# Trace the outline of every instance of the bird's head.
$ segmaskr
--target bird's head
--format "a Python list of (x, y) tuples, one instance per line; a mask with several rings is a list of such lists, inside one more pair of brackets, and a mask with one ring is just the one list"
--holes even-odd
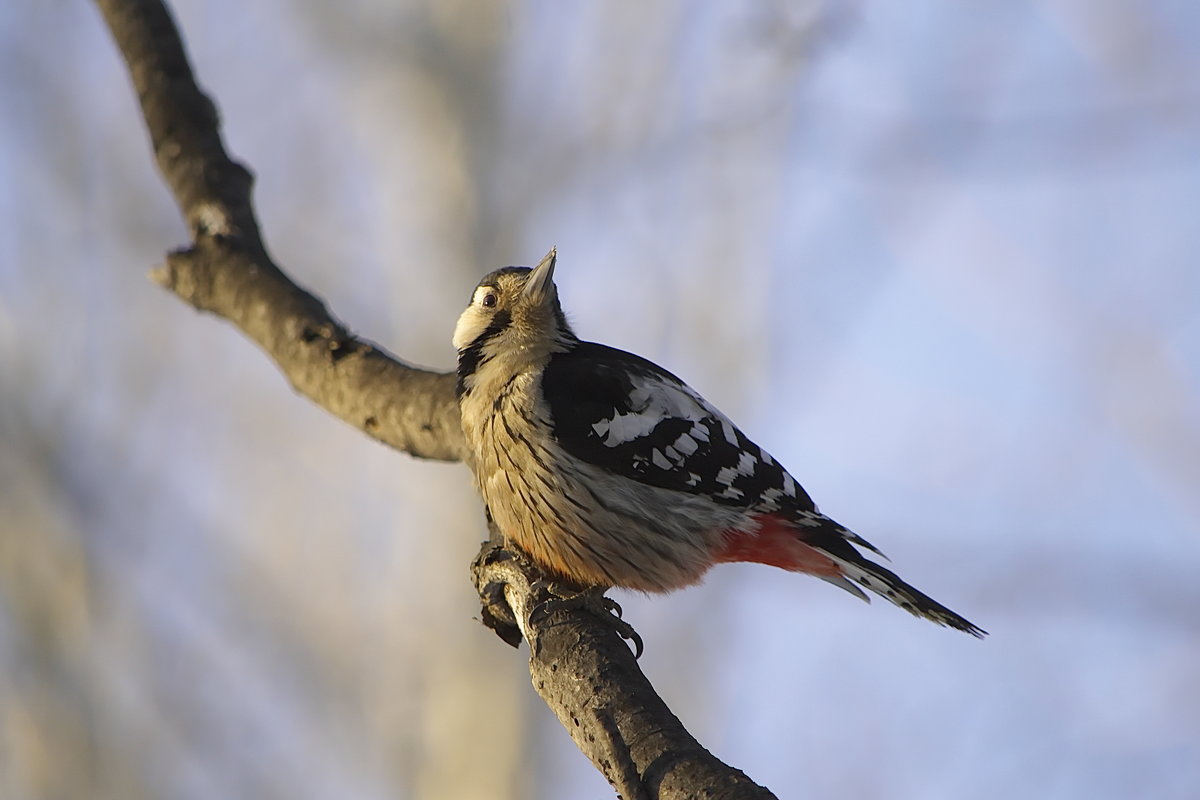
[(510, 372), (545, 358), (552, 352), (564, 349), (576, 340), (567, 323), (561, 308), (553, 278), (556, 262), (556, 250), (552, 249), (535, 268), (507, 267), (491, 272), (478, 283), (468, 306), (459, 317), (452, 340), (458, 352), (460, 382), (483, 365), (498, 359)]

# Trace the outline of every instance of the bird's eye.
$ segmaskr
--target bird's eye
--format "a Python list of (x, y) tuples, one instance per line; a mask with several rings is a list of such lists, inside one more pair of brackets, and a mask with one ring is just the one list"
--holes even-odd
[(488, 308), (495, 307), (498, 301), (496, 294), (493, 292), (486, 292), (480, 299), (480, 303), (483, 307)]

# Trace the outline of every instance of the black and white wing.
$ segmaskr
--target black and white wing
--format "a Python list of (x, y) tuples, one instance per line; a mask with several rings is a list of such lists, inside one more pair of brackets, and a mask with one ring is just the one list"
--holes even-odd
[(566, 352), (553, 355), (542, 377), (543, 394), (551, 414), (555, 440), (572, 456), (616, 474), (654, 486), (709, 497), (720, 504), (772, 511), (776, 509), (816, 512), (811, 498), (771, 456), (747, 438), (730, 420), (674, 375), (640, 356), (594, 343), (582, 342)]

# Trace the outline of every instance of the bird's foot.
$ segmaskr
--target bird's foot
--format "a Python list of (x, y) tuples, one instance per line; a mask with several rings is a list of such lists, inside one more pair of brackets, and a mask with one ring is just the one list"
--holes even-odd
[(606, 587), (595, 587), (583, 589), (571, 585), (556, 583), (546, 583), (546, 589), (552, 597), (536, 606), (530, 614), (530, 619), (543, 618), (557, 611), (577, 609), (587, 611), (611, 627), (620, 636), (633, 644), (635, 658), (640, 658), (643, 651), (643, 641), (631, 624), (623, 620), (621, 606), (614, 600), (605, 595)]

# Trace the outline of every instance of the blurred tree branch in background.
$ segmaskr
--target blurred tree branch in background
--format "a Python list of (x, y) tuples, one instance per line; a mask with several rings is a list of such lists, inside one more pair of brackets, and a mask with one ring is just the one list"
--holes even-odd
[(196, 85), (172, 19), (160, 1), (102, 0), (98, 3), (129, 67), (155, 151), (157, 162), (194, 237), (190, 247), (170, 253), (165, 265), (153, 271), (152, 278), (197, 308), (230, 320), (265, 350), (300, 394), (382, 442), (418, 457), (446, 460), (461, 460), (462, 440), (452, 374), (433, 373), (405, 365), (347, 331), (316, 298), (291, 282), (271, 260), (258, 230), (251, 202), (251, 172), (229, 158), (219, 137), (217, 109)]
[[(454, 393), (454, 375), (410, 367), (349, 332), (316, 297), (294, 284), (271, 260), (259, 231), (251, 201), (252, 173), (229, 157), (221, 141), (216, 107), (195, 83), (179, 34), (165, 6), (157, 0), (96, 0), (126, 62), (143, 111), (159, 167), (190, 229), (192, 244), (169, 254), (166, 263), (152, 272), (153, 279), (196, 308), (230, 320), (265, 351), (299, 393), (378, 440), (417, 457), (453, 461), (465, 456)], [(486, 542), (474, 568), (477, 586), (486, 603), (500, 595), (511, 609), (511, 618), (530, 645), (530, 668), (535, 688), (567, 728), (576, 743), (626, 799), (641, 797), (772, 797), (771, 793), (710, 755), (685, 729), (654, 691), (614, 628), (587, 611), (560, 607), (546, 614), (546, 585), (519, 556)]]

